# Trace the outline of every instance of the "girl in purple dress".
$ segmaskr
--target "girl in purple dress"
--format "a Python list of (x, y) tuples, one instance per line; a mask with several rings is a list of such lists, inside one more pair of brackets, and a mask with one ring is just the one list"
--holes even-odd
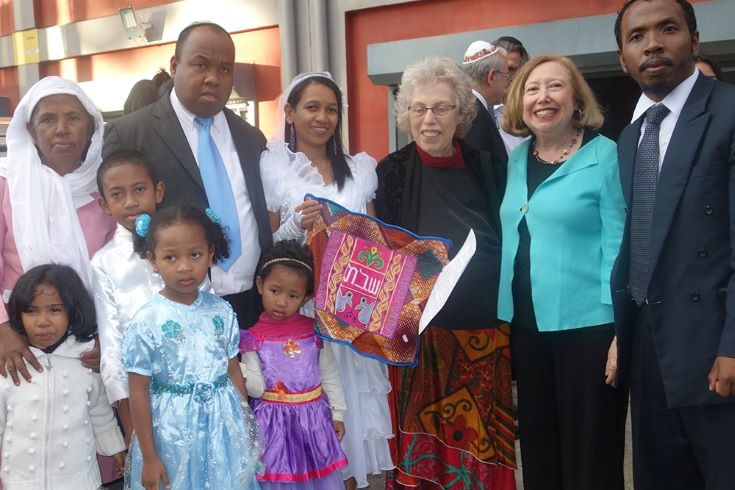
[(299, 314), (299, 310), (313, 292), (313, 266), (309, 250), (295, 241), (284, 241), (275, 245), (266, 256), (256, 278), (257, 289), (263, 298), (264, 313), (253, 327), (241, 333), (240, 346), (247, 374), (246, 381), (248, 394), (256, 399), (254, 412), (261, 431), (265, 450), (263, 456), (264, 472), (257, 477), (263, 490), (291, 489), (335, 490), (343, 487), (340, 469), (348, 463), (339, 443), (344, 434), (343, 414), (345, 406), (337, 365), (329, 346), (315, 336), (312, 319)]

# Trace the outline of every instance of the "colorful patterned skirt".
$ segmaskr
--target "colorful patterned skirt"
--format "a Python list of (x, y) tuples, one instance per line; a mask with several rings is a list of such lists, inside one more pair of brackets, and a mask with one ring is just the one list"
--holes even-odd
[(388, 478), (387, 489), (416, 488), (439, 488), (457, 490), (514, 490), (515, 444), (508, 324), (502, 324), (497, 327), (477, 330), (450, 330), (429, 326), (421, 336), (419, 364), (414, 368), (391, 368), (391, 380), (394, 386), (397, 430), (397, 470)]

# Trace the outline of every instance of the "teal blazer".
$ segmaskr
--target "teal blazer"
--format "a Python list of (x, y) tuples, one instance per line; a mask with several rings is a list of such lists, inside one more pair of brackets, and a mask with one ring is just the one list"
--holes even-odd
[(613, 322), (610, 282), (611, 270), (621, 244), (625, 217), (625, 203), (619, 176), (616, 143), (599, 134), (581, 148), (546, 180), (540, 184), (529, 201), (527, 187), (527, 161), (530, 139), (519, 145), (509, 157), (507, 185), (500, 211), (502, 230), (502, 254), (498, 306), (498, 318), (511, 322), (514, 310), (511, 286), (519, 240), (518, 226), (524, 215), (531, 238), (530, 259), (532, 298), (539, 331), (557, 331), (604, 324)]

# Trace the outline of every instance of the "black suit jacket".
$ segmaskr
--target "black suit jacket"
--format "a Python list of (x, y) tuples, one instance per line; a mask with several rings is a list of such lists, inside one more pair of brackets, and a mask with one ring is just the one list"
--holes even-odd
[[(104, 135), (103, 158), (123, 149), (140, 151), (149, 159), (167, 188), (161, 206), (188, 204), (204, 208), (209, 206), (199, 169), (183, 130), (170, 102), (169, 94), (165, 94), (155, 103), (107, 124)], [(260, 156), (265, 147), (265, 139), (261, 132), (225, 107), (224, 112), (240, 162), (258, 229), (259, 244), (262, 252), (272, 247), (272, 238), (259, 167)]]
[[(637, 314), (650, 311), (657, 354), (669, 408), (721, 403), (735, 403), (735, 397), (721, 397), (708, 390), (708, 375), (716, 356), (735, 357), (735, 261), (732, 256), (735, 237), (735, 100), (735, 87), (710, 80), (700, 74), (678, 119), (665, 155), (657, 186), (653, 217), (650, 267), (652, 274), (647, 295), (649, 306), (639, 309), (632, 303), (628, 290), (630, 247), (630, 214), (627, 219), (620, 253), (613, 270), (611, 283), (619, 351), (619, 378), (628, 373)], [(618, 141), (620, 175), (627, 206), (630, 210), (634, 164), (643, 116), (623, 130)]]
[(477, 114), (468, 132), (463, 139), (469, 146), (478, 150), (490, 152), (497, 161), (501, 161), (506, 165), (508, 157), (506, 149), (498, 128), (494, 120), (493, 116), (477, 98), (476, 100)]

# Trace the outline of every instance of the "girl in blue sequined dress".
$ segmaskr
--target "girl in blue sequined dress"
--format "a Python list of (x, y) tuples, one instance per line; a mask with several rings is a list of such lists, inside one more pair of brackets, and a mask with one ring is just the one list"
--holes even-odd
[(123, 362), (129, 374), (130, 402), (134, 431), (126, 474), (126, 488), (152, 490), (163, 486), (174, 490), (227, 489), (237, 490), (258, 488), (255, 478), (255, 469), (260, 452), (255, 435), (255, 423), (244, 399), (245, 386), (237, 358), (239, 330), (235, 314), (225, 301), (198, 289), (212, 264), (228, 256), (228, 243), (216, 216), (212, 213), (189, 207), (165, 208), (151, 219), (137, 218), (136, 233), (145, 236), (146, 256), (164, 283), (163, 289), (137, 312), (125, 331), (123, 342)]

